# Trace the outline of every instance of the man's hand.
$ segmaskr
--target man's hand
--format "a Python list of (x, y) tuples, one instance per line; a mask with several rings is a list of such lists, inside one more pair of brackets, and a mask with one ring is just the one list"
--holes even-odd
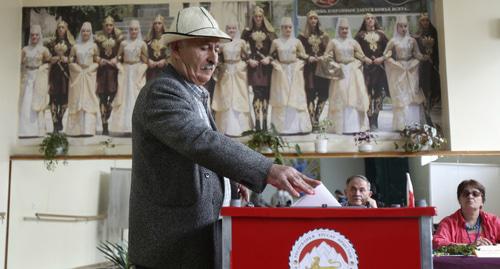
[(367, 201), (369, 204), (371, 208), (378, 208), (376, 201), (372, 198), (368, 198)]
[(250, 200), (250, 193), (249, 189), (244, 186), (241, 184), (237, 184), (238, 189), (238, 193), (239, 193), (241, 198), (246, 202), (249, 202)]
[(303, 174), (298, 171), (292, 167), (274, 164), (273, 164), (270, 169), (266, 180), (268, 184), (270, 184), (279, 189), (287, 191), (291, 194), (296, 197), (300, 196), (299, 192), (304, 192), (308, 194), (314, 194), (314, 188), (320, 184), (321, 182), (310, 178)]

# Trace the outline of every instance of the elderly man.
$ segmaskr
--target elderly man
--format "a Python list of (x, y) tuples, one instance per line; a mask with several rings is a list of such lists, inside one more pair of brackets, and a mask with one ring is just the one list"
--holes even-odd
[(343, 206), (361, 207), (374, 208), (378, 208), (375, 200), (371, 198), (372, 193), (370, 189), (371, 185), (367, 178), (361, 175), (355, 175), (348, 178), (346, 182), (346, 186), (345, 193), (347, 197), (347, 201), (340, 204)]
[(171, 50), (170, 62), (162, 74), (143, 88), (137, 99), (132, 120), (133, 124), (133, 161), (129, 229), (129, 253), (131, 262), (138, 268), (220, 268), (221, 253), (221, 233), (219, 215), (224, 197), (228, 197), (230, 190), (226, 177), (257, 192), (261, 192), (267, 183), (298, 196), (298, 192), (313, 193), (313, 189), (319, 182), (309, 178), (291, 167), (276, 165), (260, 154), (216, 131), (207, 103), (208, 93), (202, 86), (210, 79), (218, 60), (219, 41), (230, 40), (229, 36), (219, 30), (218, 24), (203, 7), (190, 7), (180, 11), (174, 23), (174, 31), (166, 33), (164, 39)]

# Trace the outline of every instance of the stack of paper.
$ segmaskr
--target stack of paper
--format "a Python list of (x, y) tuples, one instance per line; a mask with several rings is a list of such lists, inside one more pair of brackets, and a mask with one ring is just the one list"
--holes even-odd
[(315, 189), (315, 195), (305, 195), (296, 201), (291, 207), (322, 207), (326, 206), (331, 207), (338, 207), (342, 206), (339, 203), (327, 188), (323, 184), (319, 184)]
[(495, 245), (479, 246), (478, 248), (475, 252), (477, 257), (489, 257), (491, 258), (496, 257), (494, 258), (500, 257), (500, 244)]

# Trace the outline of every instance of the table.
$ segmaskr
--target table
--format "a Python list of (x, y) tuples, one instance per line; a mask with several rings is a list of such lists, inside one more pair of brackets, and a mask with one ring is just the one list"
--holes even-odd
[(434, 269), (496, 269), (500, 268), (500, 258), (480, 258), (473, 256), (440, 256), (438, 257), (433, 257), (433, 261)]

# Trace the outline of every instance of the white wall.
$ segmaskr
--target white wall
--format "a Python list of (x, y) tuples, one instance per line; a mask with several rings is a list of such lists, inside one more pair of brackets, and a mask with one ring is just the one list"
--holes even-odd
[(327, 188), (333, 193), (337, 189), (344, 191), (345, 188), (345, 183), (347, 178), (353, 175), (361, 174), (364, 175), (365, 173), (365, 166), (363, 158), (331, 158), (329, 159), (321, 159), (320, 165), (321, 173), (321, 179), (324, 183)]
[[(0, 51), (0, 96), (0, 121), (2, 125), (0, 133), (0, 212), (5, 212), (7, 207), (9, 164), (9, 158), (11, 150), (15, 142), (17, 123), (17, 117), (15, 117), (17, 110), (17, 103), (19, 92), (19, 87), (20, 75), (19, 68), (20, 58), (21, 8), (21, 0), (3, 0), (0, 9), (0, 25), (3, 25), (2, 30), (2, 43)], [(0, 267), (3, 267), (4, 262), (6, 225), (6, 221), (0, 221)]]
[(441, 61), (444, 66), (447, 78), (445, 82), (447, 87), (449, 108), (449, 117), (451, 137), (451, 150), (500, 150), (500, 126), (499, 122), (500, 108), (500, 0), (442, 0), (443, 24), (444, 29), (438, 29), (442, 37), (441, 46), (446, 48), (440, 50), (442, 55), (441, 59), (445, 58), (447, 62)]
[(429, 165), (422, 165), (422, 158), (415, 157), (415, 158), (408, 158), (409, 164), (409, 168), (416, 201), (424, 199), (429, 203), (430, 199), (430, 193), (429, 170)]
[(95, 248), (100, 242), (108, 239), (106, 228), (108, 220), (80, 222), (63, 222), (28, 220), (26, 218), (34, 218), (36, 213), (43, 213), (69, 215), (94, 216), (107, 213), (110, 196), (110, 175), (111, 167), (120, 167), (131, 168), (131, 160), (116, 161), (112, 160), (69, 160), (67, 165), (61, 165), (53, 172), (47, 171), (43, 165), (43, 161), (35, 160), (33, 161), (13, 161), (12, 170), (9, 241), (7, 268), (33, 268), (62, 269), (88, 265), (104, 261), (103, 255)]
[(456, 194), (457, 187), (461, 181), (468, 179), (475, 179), (484, 185), (486, 190), (486, 195), (485, 210), (496, 215), (500, 215), (500, 196), (494, 193), (500, 189), (500, 165), (496, 164), (445, 163), (436, 162), (430, 164), (430, 204), (437, 207), (437, 216), (433, 218), (436, 224), (443, 218), (451, 214), (460, 208)]

